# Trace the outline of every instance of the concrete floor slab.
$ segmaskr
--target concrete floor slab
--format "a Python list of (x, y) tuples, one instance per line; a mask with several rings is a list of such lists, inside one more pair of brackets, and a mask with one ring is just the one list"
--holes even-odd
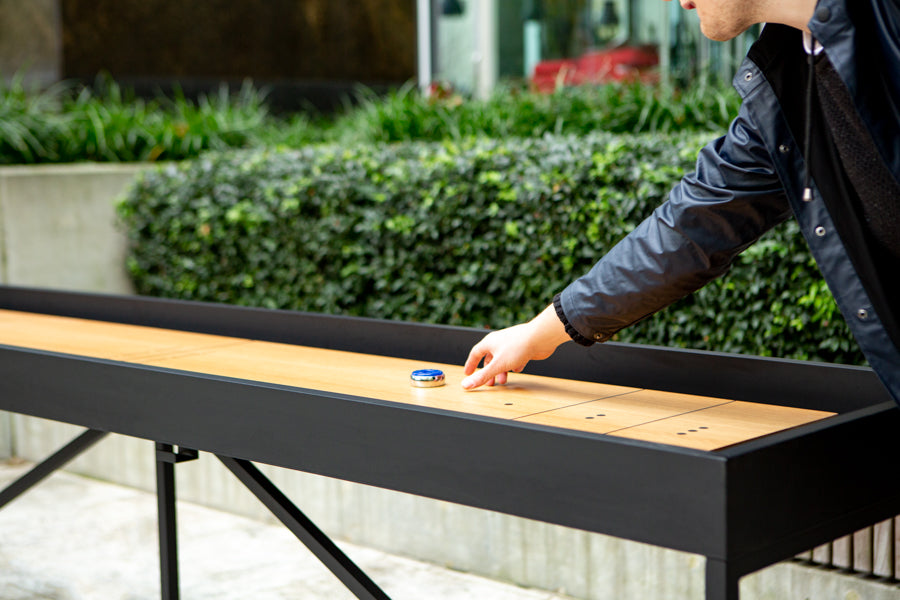
[[(160, 598), (155, 495), (144, 492), (59, 472), (0, 510), (0, 600), (143, 600)], [(351, 599), (355, 598), (287, 529), (184, 502), (178, 502), (180, 591), (183, 600), (262, 600)], [(566, 596), (512, 585), (341, 542), (340, 547), (394, 600), (413, 599), (566, 600)], [(29, 464), (0, 463), (0, 489), (28, 470)]]

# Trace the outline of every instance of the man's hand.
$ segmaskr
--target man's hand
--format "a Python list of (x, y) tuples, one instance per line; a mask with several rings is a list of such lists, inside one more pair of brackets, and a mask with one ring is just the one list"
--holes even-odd
[[(471, 349), (463, 370), (467, 376), (462, 382), (462, 388), (473, 389), (482, 385), (506, 384), (508, 371), (521, 372), (530, 360), (539, 360), (548, 358), (560, 344), (570, 339), (556, 313), (554, 307), (550, 305), (531, 321), (508, 328), (490, 333)], [(484, 368), (476, 373), (476, 367), (484, 358)]]

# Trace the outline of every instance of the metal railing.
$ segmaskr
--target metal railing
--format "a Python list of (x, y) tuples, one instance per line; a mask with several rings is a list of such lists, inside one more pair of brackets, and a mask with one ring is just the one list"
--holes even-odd
[(809, 564), (837, 570), (860, 576), (877, 578), (896, 583), (900, 574), (900, 556), (897, 552), (898, 540), (900, 533), (900, 515), (857, 532), (852, 535), (843, 537), (796, 556), (795, 560)]

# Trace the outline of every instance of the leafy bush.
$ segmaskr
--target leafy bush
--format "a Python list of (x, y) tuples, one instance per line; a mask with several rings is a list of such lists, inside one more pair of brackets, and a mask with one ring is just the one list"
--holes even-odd
[[(145, 172), (119, 207), (131, 239), (130, 270), (140, 294), (437, 323), (500, 328), (530, 318), (658, 205), (684, 170), (691, 168), (705, 136), (620, 136), (598, 133), (583, 137), (563, 136), (498, 141), (485, 139), (352, 147), (324, 146), (291, 151), (253, 150), (204, 155), (200, 160)], [(626, 341), (854, 363), (863, 361), (845, 323), (841, 320), (796, 228), (787, 225), (772, 232), (737, 260), (730, 275), (619, 335)]]
[(100, 80), (93, 91), (84, 87), (75, 96), (65, 98), (62, 111), (68, 118), (68, 126), (59, 141), (61, 160), (124, 161), (180, 160), (195, 157), (205, 150), (222, 150), (249, 145), (268, 117), (263, 96), (247, 82), (234, 95), (224, 85), (214, 94), (201, 96), (195, 101), (186, 99), (179, 90), (172, 98), (161, 97), (147, 102), (124, 91), (112, 80)]
[(125, 92), (113, 81), (100, 78), (94, 90), (61, 84), (40, 92), (25, 90), (20, 76), (3, 89), (0, 85), (0, 164), (20, 164), (86, 161), (133, 161), (178, 160), (195, 157), (205, 150), (221, 150), (252, 145), (269, 119), (263, 95), (247, 83), (235, 95), (223, 87), (216, 94), (200, 96), (197, 101), (188, 100), (178, 92), (174, 97), (145, 101)]
[(234, 95), (225, 88), (192, 102), (179, 93), (173, 98), (141, 99), (122, 89), (112, 80), (101, 78), (91, 89), (62, 84), (42, 92), (25, 91), (19, 78), (0, 92), (0, 164), (94, 161), (149, 161), (194, 158), (204, 151), (263, 146), (299, 148), (311, 143), (341, 143), (347, 145), (379, 142), (461, 140), (474, 136), (503, 138), (540, 136), (548, 133), (584, 135), (597, 130), (628, 133), (723, 129), (738, 111), (739, 98), (731, 88), (701, 82), (685, 91), (635, 84), (612, 84), (595, 87), (562, 88), (550, 96), (512, 87), (501, 88), (485, 101), (466, 99), (447, 91), (426, 99), (411, 85), (382, 97), (363, 89), (343, 113), (330, 118), (302, 113), (276, 117), (268, 112), (264, 93), (247, 83)]
[(0, 83), (0, 164), (16, 164), (40, 162), (44, 160), (59, 160), (55, 147), (58, 132), (64, 127), (60, 122), (59, 107), (60, 103), (59, 96), (61, 88), (57, 86), (40, 93), (32, 93), (26, 90), (20, 75), (15, 77), (10, 85), (4, 88)]
[(499, 88), (485, 101), (465, 99), (449, 90), (439, 92), (430, 98), (423, 97), (414, 87), (406, 86), (381, 97), (365, 90), (359, 90), (359, 106), (339, 118), (325, 135), (328, 140), (350, 143), (390, 142), (419, 140), (432, 141), (480, 136), (497, 138), (541, 136), (545, 134), (568, 135), (584, 135), (598, 130), (617, 133), (707, 131), (726, 128), (737, 113), (741, 99), (730, 86), (700, 81), (687, 90), (677, 91), (667, 87), (635, 83), (614, 83), (597, 86), (563, 87), (551, 94), (541, 94), (509, 86)]

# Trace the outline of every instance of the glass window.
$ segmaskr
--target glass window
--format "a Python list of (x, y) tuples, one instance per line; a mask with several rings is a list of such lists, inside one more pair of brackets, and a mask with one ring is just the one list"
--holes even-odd
[(435, 0), (434, 79), (451, 85), (459, 91), (484, 95), (501, 80), (522, 80), (539, 89), (550, 90), (559, 84), (571, 85), (638, 78), (642, 80), (666, 79), (681, 85), (687, 85), (707, 73), (730, 80), (759, 31), (758, 26), (729, 42), (711, 42), (702, 36), (695, 11), (684, 11), (678, 3), (659, 0)]

